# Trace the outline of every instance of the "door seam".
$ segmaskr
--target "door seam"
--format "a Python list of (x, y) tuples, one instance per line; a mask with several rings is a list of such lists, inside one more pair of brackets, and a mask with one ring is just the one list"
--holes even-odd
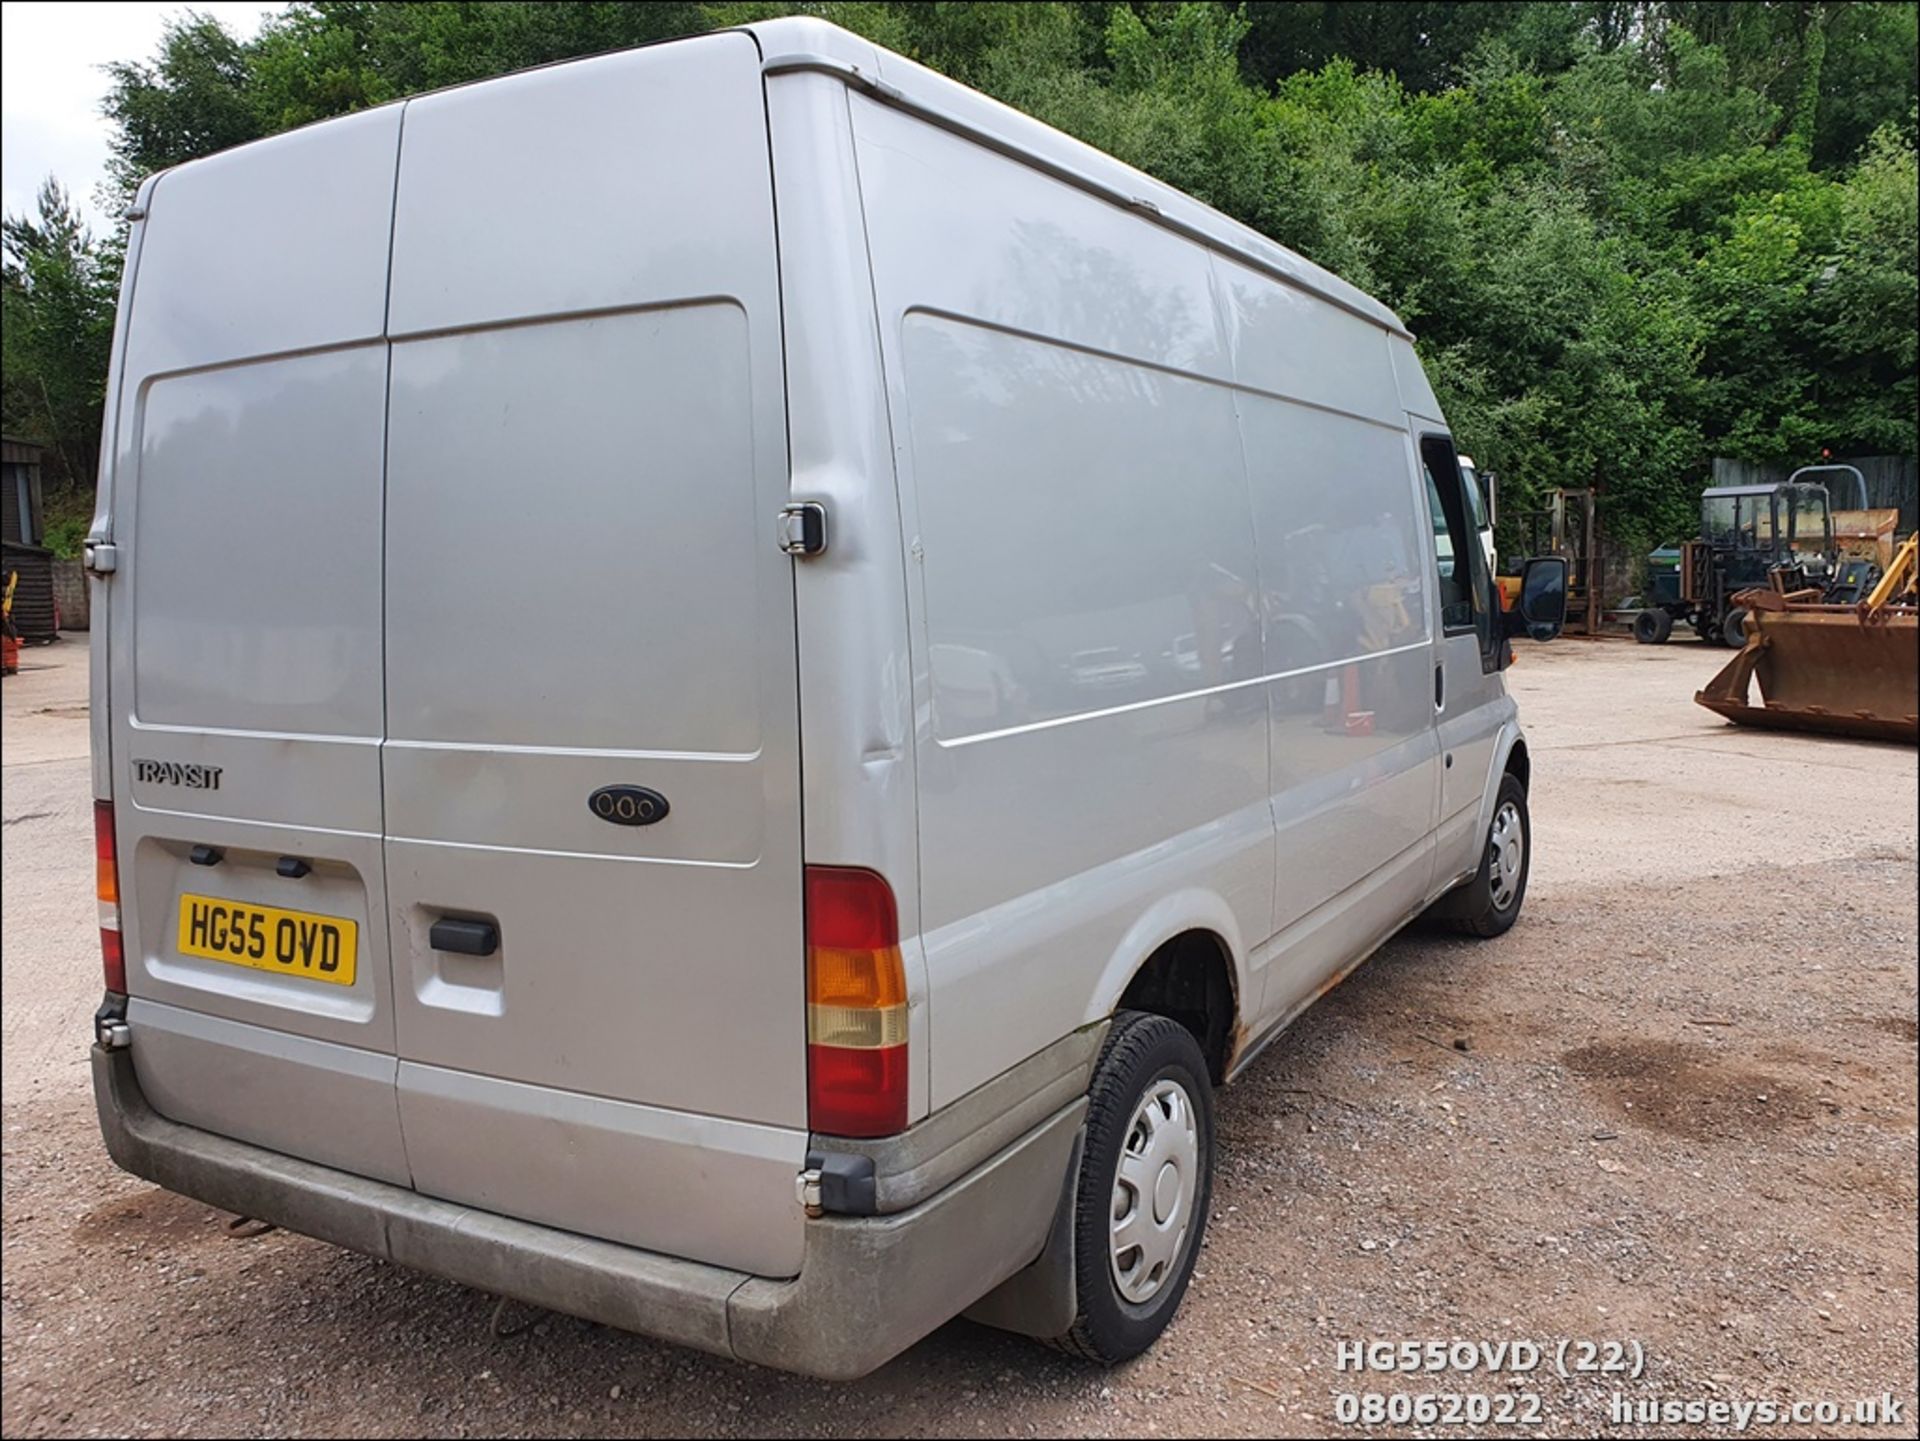
[(380, 890), (388, 956), (388, 1003), (394, 1055), (393, 1100), (395, 1120), (409, 1189), (419, 1190), (412, 1166), (398, 1083), (401, 1045), (399, 990), (402, 982), (395, 932), (389, 856), (389, 833), (385, 763), (391, 728), (389, 709), (389, 505), (394, 346), (391, 334), (394, 264), (406, 117), (412, 105), (410, 99), (402, 103), (397, 125), (381, 337), (384, 346), (385, 376), (383, 391), (381, 457), (380, 574), (381, 733), (377, 754), (380, 826), (379, 845)]

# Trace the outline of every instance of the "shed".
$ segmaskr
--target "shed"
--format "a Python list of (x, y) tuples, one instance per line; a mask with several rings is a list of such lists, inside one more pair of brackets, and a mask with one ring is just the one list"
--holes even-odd
[(10, 436), (0, 438), (0, 539), (18, 544), (41, 545), (44, 539), (41, 469), (44, 447), (38, 443)]
[(10, 541), (0, 542), (0, 585), (4, 585), (6, 577), (17, 574), (18, 579), (9, 615), (14, 630), (23, 642), (44, 643), (58, 638), (52, 571), (54, 559), (51, 551), (42, 547), (21, 545)]
[(43, 546), (44, 534), (42, 503), (41, 463), (45, 448), (36, 442), (14, 437), (0, 437), (0, 568), (0, 586), (9, 575), (19, 575), (10, 613), (15, 632), (23, 641), (42, 642), (57, 639), (52, 553)]

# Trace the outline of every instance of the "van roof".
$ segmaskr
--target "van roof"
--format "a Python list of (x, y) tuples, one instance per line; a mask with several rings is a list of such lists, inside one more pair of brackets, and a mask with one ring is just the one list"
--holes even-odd
[(1336, 275), (1201, 202), (1040, 121), (826, 21), (803, 15), (747, 24), (761, 50), (766, 74), (811, 70), (834, 75), (884, 103), (894, 105), (1026, 163), (1223, 253), (1410, 340), (1410, 331), (1390, 308)]

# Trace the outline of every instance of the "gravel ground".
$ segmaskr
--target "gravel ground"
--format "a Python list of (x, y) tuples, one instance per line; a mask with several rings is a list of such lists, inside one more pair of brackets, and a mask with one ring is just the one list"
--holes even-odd
[[(863, 1382), (844, 1387), (785, 1377), (515, 1306), (492, 1337), (493, 1298), (280, 1233), (236, 1240), (221, 1215), (116, 1172), (98, 1143), (80, 1060), (97, 985), (88, 885), (84, 719), (71, 700), (78, 646), (6, 686), (4, 1257), (1, 1428), (8, 1434), (525, 1435), (1321, 1435), (1340, 1391), (1538, 1397), (1544, 1434), (1724, 1434), (1730, 1426), (1611, 1426), (1606, 1401), (1898, 1398), (1913, 1418), (1916, 1382), (1916, 759), (1912, 749), (1730, 730), (1688, 700), (1727, 652), (1571, 643), (1526, 650), (1512, 676), (1534, 743), (1536, 862), (1524, 920), (1494, 944), (1412, 933), (1393, 942), (1297, 1025), (1220, 1101), (1221, 1163), (1209, 1240), (1177, 1325), (1133, 1365), (1106, 1373), (959, 1321)], [(1540, 1341), (1550, 1358), (1533, 1374), (1407, 1377), (1339, 1373), (1338, 1342), (1429, 1338)], [(1639, 1342), (1647, 1359), (1639, 1380), (1551, 1375), (1558, 1339)], [(1494, 1434), (1490, 1426), (1428, 1426), (1428, 1435)], [(1838, 1424), (1780, 1434), (1874, 1434)]]

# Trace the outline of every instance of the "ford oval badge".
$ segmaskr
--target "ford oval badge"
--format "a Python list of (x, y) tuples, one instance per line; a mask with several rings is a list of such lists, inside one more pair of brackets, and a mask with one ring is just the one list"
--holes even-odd
[(629, 785), (612, 785), (595, 790), (588, 798), (589, 809), (596, 817), (614, 824), (629, 826), (644, 826), (658, 822), (669, 813), (669, 803), (663, 795), (648, 788)]

